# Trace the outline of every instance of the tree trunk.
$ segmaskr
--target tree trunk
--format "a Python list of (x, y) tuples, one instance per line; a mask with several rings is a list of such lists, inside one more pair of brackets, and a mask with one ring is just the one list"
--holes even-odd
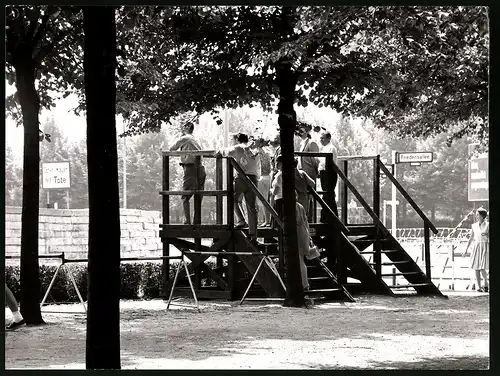
[(120, 369), (120, 318), (119, 303), (120, 281), (120, 236), (118, 170), (115, 111), (116, 88), (115, 83), (116, 55), (116, 38), (115, 9), (111, 7), (84, 7), (84, 76), (86, 101), (87, 131), (89, 206), (88, 296), (87, 332), (86, 347), (86, 369)]
[(35, 86), (35, 72), (34, 63), (31, 57), (31, 52), (28, 47), (26, 51), (22, 51), (18, 56), (19, 60), (15, 67), (16, 71), (16, 86), (22, 111), (24, 132), (23, 181), (22, 210), (21, 249), (20, 273), (21, 295), (20, 293), (21, 312), (27, 324), (32, 325), (44, 324), (40, 307), (41, 284), (39, 278), (38, 239), (39, 197), (39, 101)]
[(285, 306), (301, 307), (305, 305), (299, 260), (296, 221), (294, 170), (293, 164), (294, 158), (294, 133), (296, 122), (296, 114), (293, 108), (297, 78), (296, 74), (292, 72), (291, 66), (287, 61), (276, 64), (277, 82), (280, 93), (280, 100), (278, 106), (278, 121), (280, 128), (281, 150), (283, 158), (283, 192), (284, 208), (283, 212), (284, 226), (285, 262), (286, 268), (286, 272), (285, 279), (287, 291), (285, 302)]

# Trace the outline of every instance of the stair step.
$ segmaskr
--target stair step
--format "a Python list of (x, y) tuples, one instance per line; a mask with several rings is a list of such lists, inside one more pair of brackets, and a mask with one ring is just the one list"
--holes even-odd
[[(381, 250), (381, 253), (393, 253), (402, 252), (401, 250)], [(377, 252), (373, 251), (362, 251), (359, 253), (364, 254), (374, 254)]]
[(250, 298), (246, 297), (245, 300), (246, 301), (283, 301), (286, 299), (284, 298), (278, 298), (280, 297), (272, 298)]
[[(382, 265), (390, 265), (401, 264), (410, 263), (413, 261), (407, 260), (402, 260), (404, 261), (400, 261), (384, 262), (380, 264)], [(368, 263), (371, 265), (376, 265), (376, 263)]]
[(331, 280), (331, 278), (327, 276), (324, 276), (320, 277), (309, 277), (308, 280), (312, 281), (327, 280)]
[(410, 275), (414, 275), (423, 274), (423, 272), (401, 272), (397, 273), (393, 273), (381, 274), (382, 277), (387, 276), (399, 276)]
[(394, 289), (404, 288), (415, 287), (421, 287), (433, 285), (430, 283), (416, 283), (416, 284), (398, 285), (388, 285), (389, 288)]
[(341, 291), (341, 289), (339, 288), (334, 288), (330, 289), (317, 289), (304, 291), (306, 295), (309, 294), (327, 293)]

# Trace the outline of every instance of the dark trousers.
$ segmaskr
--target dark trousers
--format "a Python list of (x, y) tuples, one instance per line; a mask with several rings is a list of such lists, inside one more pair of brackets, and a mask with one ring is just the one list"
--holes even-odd
[[(256, 195), (253, 190), (249, 187), (241, 177), (237, 176), (234, 179), (234, 208), (238, 223), (244, 223), (245, 221), (243, 214), (238, 203), (239, 198), (243, 194), (245, 201), (247, 209), (249, 230), (249, 234), (251, 238), (256, 236), (257, 230), (257, 212)], [(257, 188), (258, 182), (256, 175), (247, 175), (247, 176)]]
[[(197, 164), (181, 164), (184, 170), (183, 185), (183, 191), (195, 190), (204, 190), (204, 186), (206, 178), (206, 173), (203, 165)], [(181, 197), (183, 204), (183, 208), (185, 216), (185, 222), (189, 224), (191, 223), (190, 212), (190, 203), (189, 201), (193, 194), (188, 194), (186, 195), (182, 195)], [(200, 205), (200, 209), (195, 204), (195, 213), (194, 217), (196, 218), (198, 214), (198, 210), (201, 210), (201, 205), (202, 197), (201, 195), (199, 201)]]
[[(336, 203), (335, 190), (338, 178), (338, 174), (332, 170), (321, 170), (320, 173), (320, 178), (321, 186), (322, 190), (326, 192), (322, 197), (325, 202), (338, 217), (338, 211)], [(320, 222), (325, 223), (327, 222), (327, 215), (326, 213), (322, 208), (320, 218)]]

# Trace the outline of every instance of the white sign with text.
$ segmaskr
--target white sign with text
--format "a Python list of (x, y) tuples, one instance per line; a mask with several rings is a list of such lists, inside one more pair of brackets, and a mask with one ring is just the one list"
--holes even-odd
[(66, 188), (70, 188), (70, 162), (52, 162), (50, 163), (42, 163), (42, 183), (44, 189), (55, 189), (59, 188), (62, 189)]

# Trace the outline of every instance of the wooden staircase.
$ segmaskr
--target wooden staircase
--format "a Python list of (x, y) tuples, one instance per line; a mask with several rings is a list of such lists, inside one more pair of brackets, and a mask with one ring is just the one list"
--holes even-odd
[(307, 260), (306, 264), (308, 271), (308, 280), (310, 285), (310, 289), (304, 292), (307, 297), (316, 301), (341, 301), (354, 302), (355, 300), (344, 285), (338, 282), (337, 278), (335, 276), (320, 258), (311, 260)]
[[(378, 231), (379, 235), (377, 240), (377, 225), (347, 225), (350, 232), (348, 239), (349, 244), (343, 243), (342, 251), (349, 256), (347, 266), (351, 270), (350, 277), (358, 279), (362, 282), (363, 287), (352, 284), (347, 284), (348, 288), (357, 292), (371, 292), (388, 293), (388, 289), (392, 294), (403, 292), (424, 295), (444, 296), (441, 292), (427, 277), (410, 255), (406, 252), (402, 245), (387, 231), (383, 233)], [(403, 277), (407, 283), (399, 284), (386, 284), (385, 278)], [(376, 280), (380, 281), (375, 292), (371, 286), (367, 291), (361, 291)], [(360, 256), (356, 261), (353, 253), (355, 249)], [(376, 263), (378, 247), (380, 262)], [(370, 271), (365, 267), (359, 267), (363, 265), (370, 265)], [(388, 267), (392, 272), (387, 272)], [(391, 270), (396, 269), (396, 274)]]

